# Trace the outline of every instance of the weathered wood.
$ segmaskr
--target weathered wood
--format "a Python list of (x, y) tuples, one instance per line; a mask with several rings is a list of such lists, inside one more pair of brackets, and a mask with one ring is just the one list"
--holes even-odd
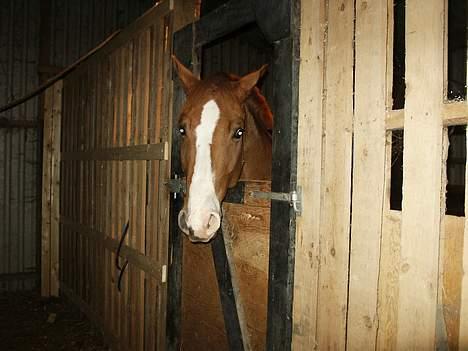
[[(266, 345), (267, 309), (269, 245), (269, 230), (270, 212), (269, 207), (223, 203), (223, 233), (226, 246), (226, 253), (229, 261), (233, 286), (244, 343), (244, 349), (255, 350), (264, 350)], [(249, 186), (249, 182), (245, 185)]]
[(294, 292), (292, 349), (297, 350), (308, 350), (316, 344), (317, 302), (317, 297), (319, 262), (319, 245), (321, 197), (322, 162), (322, 130), (323, 100), (322, 102), (324, 57), (325, 21), (325, 4), (323, 0), (301, 1), (301, 61), (299, 83), (298, 158), (298, 183), (301, 187), (303, 200), (302, 215), (297, 217)]
[(351, 179), (353, 98), (353, 45), (354, 7), (352, 2), (330, 1), (328, 9), (328, 25), (325, 55), (325, 69), (326, 99), (324, 109), (324, 139), (322, 187), (323, 201), (320, 220), (321, 228), (319, 246), (320, 251), (318, 293), (317, 348), (322, 349), (344, 350), (346, 343), (346, 323), (350, 218)]
[(46, 91), (44, 110), (44, 136), (43, 159), (43, 179), (42, 210), (41, 275), (41, 296), (58, 296), (59, 280), (58, 272), (59, 268), (59, 232), (60, 180), (60, 143), (62, 96), (62, 89), (63, 85), (62, 81), (59, 81)]
[[(464, 226), (464, 236), (463, 245), (460, 243), (457, 244), (463, 247), (463, 251), (462, 264), (463, 274), (461, 284), (460, 313), (460, 328), (458, 346), (460, 350), (468, 347), (468, 238), (468, 216), (466, 216)], [(468, 213), (468, 187), (465, 185), (465, 214)], [(465, 184), (468, 184), (468, 166), (466, 168)], [(468, 155), (468, 153), (468, 142), (466, 151)], [(468, 139), (468, 128), (466, 134)]]
[(435, 340), (440, 222), (441, 201), (442, 132), (443, 60), (444, 25), (443, 21), (444, 3), (436, 0), (426, 1), (415, 0), (406, 4), (406, 37), (407, 41), (406, 58), (406, 93), (404, 149), (405, 153), (403, 169), (403, 202), (401, 244), (401, 266), (399, 286), (397, 349), (433, 349)]
[(64, 161), (75, 160), (90, 160), (113, 161), (136, 160), (165, 160), (168, 156), (168, 147), (167, 143), (158, 143), (156, 144), (145, 144), (130, 146), (113, 147), (99, 150), (99, 149), (91, 151), (72, 151), (63, 153), (62, 158)]
[(241, 351), (245, 350), (243, 337), (236, 302), (236, 297), (233, 286), (230, 265), (226, 252), (226, 248), (223, 233), (218, 233), (212, 242), (211, 245), (218, 285), (218, 289), (222, 306), (227, 339), (228, 340), (229, 350), (237, 350)]
[(356, 4), (355, 71), (354, 125), (352, 202), (349, 288), (347, 326), (347, 348), (355, 350), (368, 349), (375, 349), (379, 325), (378, 314), (378, 296), (380, 249), (381, 245), (384, 199), (385, 149), (386, 145), (385, 130), (386, 104), (387, 93), (386, 89), (387, 67), (386, 63), (387, 53), (387, 0), (379, 0), (370, 2), (358, 0)]

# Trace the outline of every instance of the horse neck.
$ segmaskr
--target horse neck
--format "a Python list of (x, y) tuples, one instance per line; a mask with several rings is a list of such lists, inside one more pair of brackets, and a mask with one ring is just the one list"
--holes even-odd
[(267, 128), (269, 116), (263, 115), (269, 111), (262, 107), (256, 98), (252, 97), (246, 101), (246, 137), (244, 140), (243, 158), (245, 162), (241, 176), (242, 179), (267, 180), (271, 180), (271, 166), (272, 144), (271, 135)]

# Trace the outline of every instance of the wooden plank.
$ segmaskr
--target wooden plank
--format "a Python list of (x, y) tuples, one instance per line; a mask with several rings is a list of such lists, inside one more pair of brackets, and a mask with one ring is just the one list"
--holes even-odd
[(459, 245), (464, 241), (464, 233), (465, 219), (462, 217), (449, 216), (445, 215), (444, 218), (443, 236), (440, 240), (444, 242), (444, 250), (441, 271), (441, 296), (443, 325), (445, 328), (444, 334), (446, 338), (444, 348), (451, 350), (464, 349), (464, 347), (459, 347), (460, 323), (460, 315), (463, 269), (463, 245)]
[(130, 146), (114, 147), (89, 151), (64, 152), (62, 157), (64, 161), (75, 160), (92, 160), (113, 161), (136, 160), (163, 160), (167, 159), (168, 143), (157, 143), (155, 144), (143, 144)]
[(42, 177), (43, 181), (42, 198), (42, 210), (41, 265), (41, 295), (47, 297), (51, 295), (51, 268), (50, 263), (51, 255), (50, 251), (51, 245), (51, 221), (52, 215), (51, 198), (52, 184), (51, 180), (52, 176), (52, 158), (53, 136), (53, 108), (54, 104), (53, 95), (53, 89), (48, 89), (45, 94), (44, 103), (44, 117), (43, 148), (43, 168)]
[(301, 60), (299, 82), (298, 156), (298, 184), (302, 189), (303, 206), (301, 216), (297, 217), (296, 230), (296, 241), (293, 318), (294, 324), (292, 346), (294, 350), (309, 350), (316, 345), (317, 297), (318, 278), (320, 217), (321, 200), (322, 154), (322, 131), (323, 102), (321, 98), (323, 90), (323, 86), (325, 23), (326, 19), (325, 8), (325, 2), (321, 0), (301, 1)]
[(348, 309), (347, 348), (355, 350), (375, 349), (379, 324), (377, 311), (380, 255), (383, 215), (386, 134), (385, 127), (387, 93), (386, 89), (387, 27), (387, 0), (364, 1), (358, 0), (356, 4), (355, 73), (354, 130), (353, 158), (352, 217)]
[(230, 265), (226, 252), (223, 233), (218, 233), (211, 243), (211, 245), (219, 292), (224, 319), (224, 324), (229, 347), (229, 350), (236, 350), (243, 351), (245, 348), (238, 312), (236, 302), (236, 297), (233, 286)]
[(51, 185), (51, 206), (50, 253), (51, 276), (50, 279), (50, 296), (59, 296), (59, 272), (60, 222), (60, 151), (61, 131), (62, 109), (62, 99), (63, 81), (61, 80), (52, 86), (54, 96), (53, 99), (53, 122), (53, 132), (51, 142)]
[(346, 343), (346, 323), (349, 245), (351, 189), (352, 126), (353, 110), (353, 71), (354, 7), (352, 2), (330, 1), (328, 11), (328, 24), (325, 65), (326, 65), (325, 81), (327, 92), (325, 104), (324, 152), (323, 181), (322, 189), (323, 203), (321, 211), (321, 228), (319, 245), (320, 249), (318, 296), (317, 345), (318, 349), (327, 349), (344, 350)]
[(398, 315), (398, 308), (400, 256), (401, 216), (401, 211), (390, 211), (391, 181), (392, 159), (392, 132), (387, 132), (386, 142), (384, 204), (383, 208), (384, 214), (382, 226), (382, 230), (380, 258), (380, 275), (378, 289), (378, 314), (379, 326), (377, 337), (377, 349), (386, 350), (396, 350), (396, 342)]
[(226, 251), (231, 273), (233, 287), (245, 348), (249, 350), (262, 350), (266, 348), (266, 344), (268, 276), (270, 213), (269, 208), (238, 204), (231, 204), (223, 203), (223, 233), (226, 246)]
[[(460, 319), (460, 328), (458, 346), (460, 350), (468, 348), (468, 216), (466, 216), (465, 220), (463, 240), (463, 244), (460, 242), (457, 244), (463, 247), (463, 251), (462, 264), (463, 274), (461, 284)], [(466, 167), (465, 185), (465, 214), (468, 213), (468, 186), (466, 186), (468, 183), (468, 167)], [(468, 142), (466, 152), (468, 156)], [(467, 140), (468, 138), (468, 128), (467, 130)]]
[(442, 131), (443, 78), (444, 2), (436, 0), (423, 1), (417, 0), (406, 3), (406, 38), (407, 42), (406, 59), (406, 103), (404, 127), (405, 131), (404, 146), (405, 153), (403, 171), (403, 200), (401, 246), (401, 267), (399, 287), (399, 299), (397, 345), (397, 349), (434, 349), (437, 297), (439, 242), (441, 202)]

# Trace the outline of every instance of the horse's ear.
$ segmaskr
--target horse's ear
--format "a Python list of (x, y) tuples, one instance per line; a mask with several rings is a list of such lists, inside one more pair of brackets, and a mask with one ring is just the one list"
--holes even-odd
[(177, 59), (175, 55), (172, 55), (172, 60), (176, 71), (178, 76), (181, 80), (182, 86), (186, 94), (189, 94), (194, 87), (199, 81), (199, 79), (186, 67)]
[(261, 77), (263, 76), (267, 69), (268, 65), (265, 64), (258, 70), (250, 73), (240, 78), (239, 83), (239, 96), (243, 99), (247, 98), (249, 95), (251, 91), (255, 86)]

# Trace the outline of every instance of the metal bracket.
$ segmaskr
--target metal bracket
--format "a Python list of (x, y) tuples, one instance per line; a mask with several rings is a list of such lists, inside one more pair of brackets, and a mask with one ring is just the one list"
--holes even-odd
[(174, 179), (170, 179), (166, 180), (165, 185), (169, 190), (170, 192), (174, 193), (174, 198), (176, 198), (177, 194), (182, 194), (186, 192), (186, 179), (184, 178), (180, 178), (176, 175)]
[(302, 191), (299, 185), (296, 190), (289, 192), (291, 193), (270, 192), (254, 191), (250, 192), (250, 196), (257, 199), (274, 200), (278, 201), (287, 202), (291, 205), (298, 216), (300, 216), (302, 211)]

